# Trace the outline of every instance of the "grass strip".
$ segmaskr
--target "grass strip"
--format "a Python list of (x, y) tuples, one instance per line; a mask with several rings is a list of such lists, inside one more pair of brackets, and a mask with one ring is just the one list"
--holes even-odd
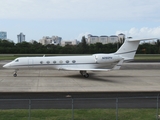
[[(115, 120), (116, 118), (116, 110), (114, 109), (75, 109), (74, 112), (74, 120)], [(40, 109), (36, 110), (32, 109), (31, 111), (30, 118), (32, 120), (67, 120), (72, 119), (72, 110), (70, 109), (50, 109), (44, 110)], [(157, 118), (156, 115), (156, 109), (118, 109), (118, 119), (121, 120), (154, 120)], [(29, 110), (21, 110), (17, 109), (15, 110), (0, 110), (0, 120), (27, 120), (29, 117)]]

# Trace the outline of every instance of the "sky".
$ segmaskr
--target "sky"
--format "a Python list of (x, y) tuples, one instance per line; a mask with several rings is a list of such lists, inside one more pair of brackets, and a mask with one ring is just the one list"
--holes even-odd
[(72, 40), (76, 39), (81, 41), (82, 36), (89, 34), (96, 35), (96, 36), (107, 35), (107, 36), (116, 35), (122, 33), (126, 35), (126, 37), (141, 38), (160, 38), (160, 0), (0, 0), (0, 31), (7, 31), (7, 38), (14, 41), (16, 44), (17, 40), (17, 35), (21, 32), (26, 35), (26, 41), (34, 40), (38, 41), (44, 36), (57, 36), (62, 37), (62, 40)]

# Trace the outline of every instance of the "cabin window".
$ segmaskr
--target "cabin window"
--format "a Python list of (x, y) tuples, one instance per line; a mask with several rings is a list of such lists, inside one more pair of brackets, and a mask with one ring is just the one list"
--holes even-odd
[(76, 63), (75, 59), (74, 61), (73, 59), (72, 63)]
[(43, 64), (43, 61), (40, 61), (41, 64)]
[(49, 61), (45, 62), (48, 64), (51, 62)]
[(56, 62), (57, 61), (53, 61), (54, 65)]
[(66, 60), (66, 63), (69, 63), (69, 60)]
[(61, 64), (64, 62), (61, 60), (58, 62)]
[(19, 62), (19, 59), (16, 59), (15, 62)]

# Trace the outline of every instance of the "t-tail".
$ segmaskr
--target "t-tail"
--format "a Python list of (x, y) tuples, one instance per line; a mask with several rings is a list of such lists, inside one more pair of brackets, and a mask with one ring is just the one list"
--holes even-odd
[(115, 55), (118, 55), (122, 57), (123, 59), (124, 57), (124, 61), (133, 60), (135, 55), (140, 42), (141, 41), (149, 40), (153, 40), (157, 38), (151, 38), (149, 39), (134, 39), (136, 40), (130, 39), (126, 39), (122, 46), (116, 51), (118, 52), (115, 52)]

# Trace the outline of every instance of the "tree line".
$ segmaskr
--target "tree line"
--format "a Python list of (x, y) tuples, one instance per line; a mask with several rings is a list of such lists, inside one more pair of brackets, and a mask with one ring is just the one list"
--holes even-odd
[[(13, 41), (4, 40), (0, 40), (0, 54), (87, 54), (104, 53), (112, 53), (116, 51), (122, 44), (121, 42), (117, 43), (111, 44), (113, 43), (105, 44), (99, 43), (88, 45), (86, 42), (85, 36), (84, 38), (83, 36), (81, 42), (77, 45), (67, 45), (63, 47), (58, 45), (48, 44), (50, 45), (43, 45), (35, 41), (34, 43), (24, 42), (15, 44)], [(160, 52), (160, 40), (157, 40), (153, 46), (153, 44), (145, 43), (139, 45), (137, 52), (137, 54), (159, 54)]]

